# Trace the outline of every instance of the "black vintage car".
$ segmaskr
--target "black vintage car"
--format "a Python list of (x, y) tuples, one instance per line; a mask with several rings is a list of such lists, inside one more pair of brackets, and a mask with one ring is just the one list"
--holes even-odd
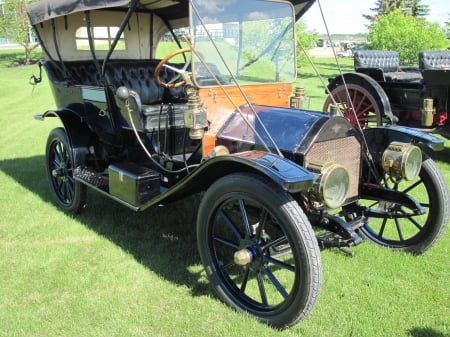
[(450, 106), (450, 50), (439, 50), (423, 51), (418, 54), (417, 67), (401, 67), (400, 62), (399, 52), (395, 51), (373, 50), (357, 50), (354, 54), (354, 73), (346, 73), (331, 79), (327, 89), (329, 94), (323, 107), (323, 111), (330, 111), (332, 106), (336, 106), (340, 114), (346, 117), (355, 127), (366, 128), (376, 125), (390, 125), (394, 124), (412, 127), (421, 131), (440, 134), (446, 138), (450, 138), (450, 122), (449, 118)]
[(443, 148), (442, 139), (407, 128), (393, 127), (355, 128), (346, 118), (295, 108), (302, 99), (300, 89), (293, 95), (292, 84), (296, 77), (295, 22), (315, 2), (310, 0), (273, 1), (129, 0), (44, 0), (28, 5), (28, 15), (45, 54), (44, 67), (51, 83), (56, 107), (37, 116), (39, 120), (55, 116), (62, 125), (50, 132), (46, 146), (47, 178), (56, 203), (66, 212), (77, 213), (84, 209), (87, 187), (137, 212), (200, 192), (202, 196), (197, 218), (197, 244), (206, 273), (219, 297), (236, 310), (246, 312), (269, 325), (282, 328), (296, 324), (309, 314), (317, 300), (322, 281), (321, 249), (332, 247), (350, 247), (361, 243), (365, 239), (391, 249), (422, 253), (434, 245), (443, 233), (449, 219), (449, 193), (445, 182), (436, 165), (418, 146), (439, 150)]

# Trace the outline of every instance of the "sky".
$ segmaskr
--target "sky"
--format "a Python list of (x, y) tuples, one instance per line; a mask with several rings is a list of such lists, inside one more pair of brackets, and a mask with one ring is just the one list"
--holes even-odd
[[(375, 8), (376, 0), (316, 0), (316, 2), (303, 17), (304, 20), (307, 24), (309, 30), (314, 30), (322, 34), (326, 33), (325, 26), (319, 8), (318, 1), (320, 1), (320, 5), (322, 9), (330, 34), (349, 34), (364, 33), (368, 31), (365, 26), (370, 22), (361, 16), (364, 14), (374, 14), (369, 8)], [(437, 22), (442, 25), (446, 22), (450, 20), (450, 5), (449, 0), (422, 0), (421, 4), (430, 5), (430, 13), (426, 20), (433, 22)]]

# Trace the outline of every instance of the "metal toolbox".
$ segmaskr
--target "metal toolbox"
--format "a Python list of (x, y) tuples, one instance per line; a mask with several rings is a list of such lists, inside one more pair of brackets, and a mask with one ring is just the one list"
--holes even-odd
[(117, 163), (108, 167), (109, 179), (109, 192), (113, 195), (126, 202), (136, 206), (140, 205), (144, 203), (160, 193), (160, 177), (159, 173), (148, 168), (129, 162), (123, 162), (121, 163)]

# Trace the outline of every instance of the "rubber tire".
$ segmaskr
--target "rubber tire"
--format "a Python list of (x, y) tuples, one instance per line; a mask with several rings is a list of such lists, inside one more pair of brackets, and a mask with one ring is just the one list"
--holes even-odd
[[(262, 322), (278, 328), (285, 328), (295, 324), (307, 317), (317, 301), (322, 281), (322, 265), (319, 247), (311, 226), (303, 211), (290, 195), (269, 179), (252, 174), (242, 173), (236, 173), (223, 177), (214, 183), (205, 193), (200, 204), (197, 221), (197, 236), (199, 252), (208, 277), (219, 297), (226, 303), (238, 311), (248, 313)], [(296, 271), (291, 291), (285, 300), (272, 307), (263, 307), (262, 299), (260, 304), (238, 293), (226, 271), (221, 271), (220, 266), (222, 262), (218, 257), (219, 250), (215, 250), (214, 241), (212, 235), (215, 225), (215, 218), (222, 206), (231, 200), (241, 200), (252, 201), (265, 209), (276, 219), (280, 229), (284, 232), (288, 239), (292, 255), (295, 262)]]
[[(57, 205), (66, 212), (76, 214), (81, 212), (86, 202), (86, 186), (73, 178), (73, 158), (72, 149), (68, 137), (64, 128), (59, 127), (52, 130), (48, 137), (46, 147), (46, 171), (49, 184), (52, 195)], [(61, 169), (61, 174), (57, 176), (52, 175), (55, 169)]]
[[(420, 230), (409, 238), (404, 238), (404, 240), (381, 237), (377, 235), (378, 230), (374, 230), (370, 225), (370, 221), (359, 229), (360, 234), (365, 238), (381, 246), (388, 247), (395, 250), (405, 251), (417, 254), (423, 253), (435, 245), (443, 234), (449, 222), (450, 202), (449, 192), (445, 180), (434, 161), (424, 154), (424, 158), (419, 176), (420, 179), (418, 187), (424, 189), (423, 193), (420, 193), (419, 201), (424, 205), (428, 205), (426, 220), (423, 222)], [(386, 222), (394, 220), (385, 217)], [(410, 185), (416, 182), (414, 180)], [(410, 226), (414, 224), (410, 223)]]

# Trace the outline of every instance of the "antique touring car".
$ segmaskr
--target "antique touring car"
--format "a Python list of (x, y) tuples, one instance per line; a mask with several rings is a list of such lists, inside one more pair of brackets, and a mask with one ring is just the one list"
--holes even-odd
[(450, 122), (449, 118), (450, 104), (450, 50), (436, 51), (421, 51), (418, 55), (418, 67), (400, 67), (399, 51), (367, 50), (357, 50), (354, 55), (354, 65), (355, 73), (347, 73), (330, 80), (328, 87), (329, 94), (322, 109), (329, 112), (332, 107), (337, 107), (341, 115), (345, 116), (355, 127), (364, 128), (376, 125), (395, 124), (413, 127), (422, 131), (437, 133), (450, 139)]
[(302, 92), (291, 87), (296, 75), (295, 21), (313, 4), (313, 0), (268, 1), (260, 0), (91, 0), (44, 0), (28, 5), (28, 15), (45, 54), (44, 66), (50, 82), (57, 108), (36, 116), (40, 119), (59, 117), (62, 126), (51, 131), (46, 146), (46, 165), (49, 184), (57, 204), (66, 212), (79, 213), (86, 203), (86, 189), (90, 188), (135, 211), (143, 211), (155, 205), (163, 205), (192, 194), (202, 192), (196, 228), (199, 253), (207, 275), (220, 298), (236, 310), (245, 312), (274, 327), (283, 328), (298, 323), (309, 314), (317, 300), (322, 280), (320, 249), (331, 247), (347, 247), (359, 244), (364, 238), (383, 246), (420, 254), (434, 245), (443, 233), (449, 218), (449, 193), (445, 182), (436, 165), (418, 146), (438, 150), (443, 148), (443, 140), (407, 128), (379, 127), (363, 130), (353, 127), (346, 118), (301, 109)]

